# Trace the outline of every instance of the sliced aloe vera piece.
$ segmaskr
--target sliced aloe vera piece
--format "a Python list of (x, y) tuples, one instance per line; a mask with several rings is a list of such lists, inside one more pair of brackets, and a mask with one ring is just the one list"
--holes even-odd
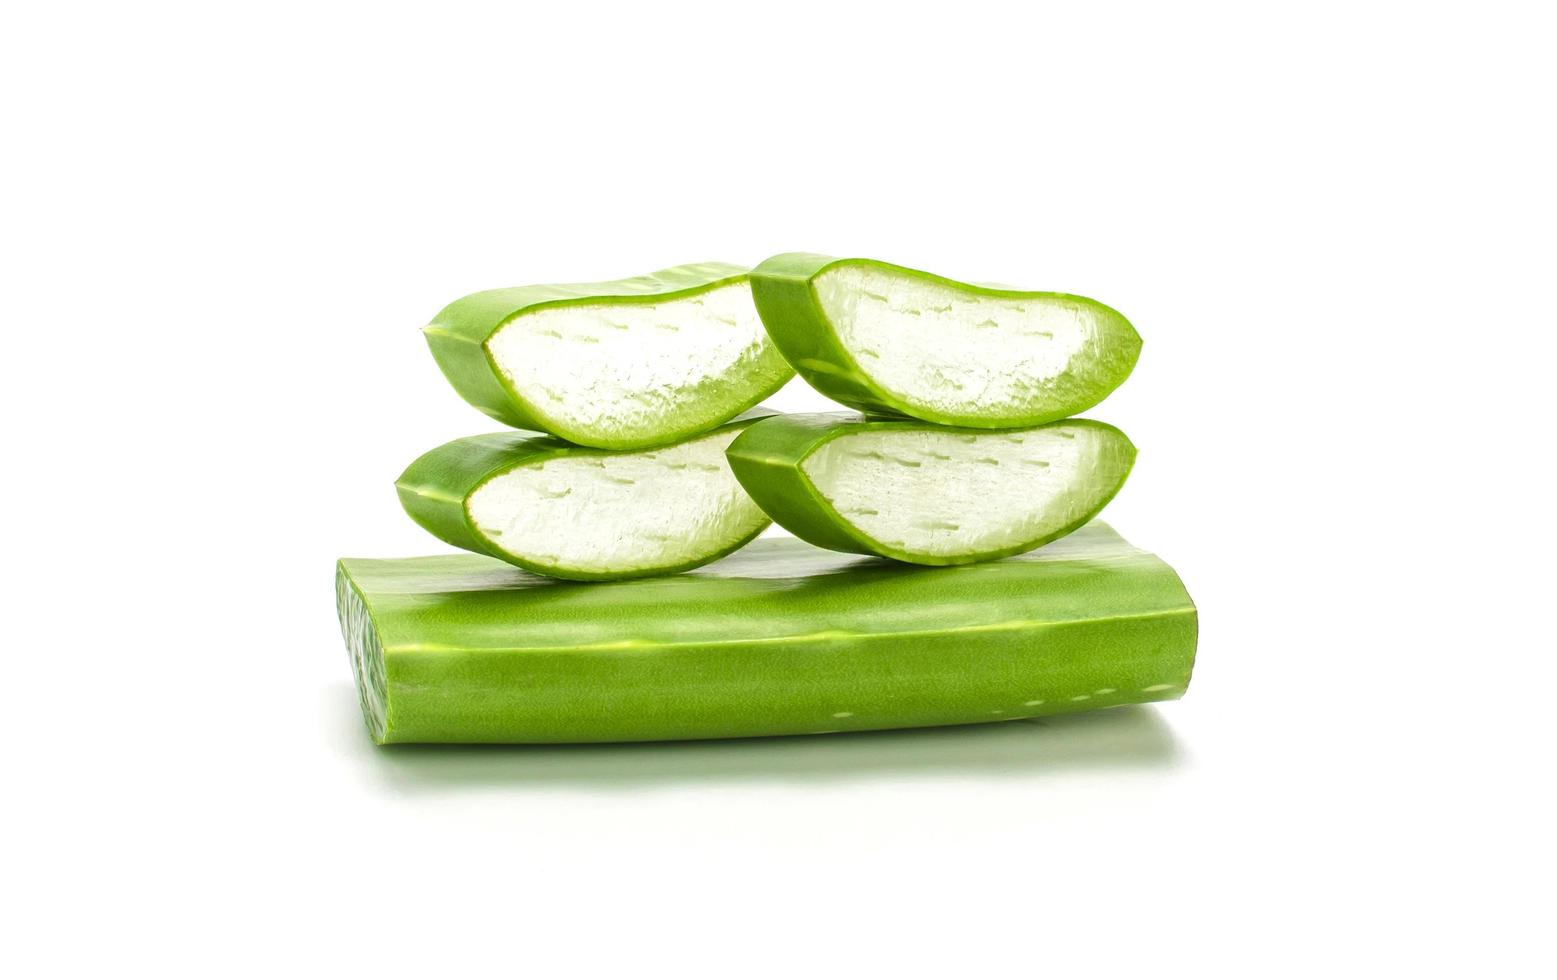
[(837, 554), (788, 538), (760, 540), (721, 562), (684, 575), (585, 586), (538, 577), (478, 555), (388, 560), (342, 559), (337, 574), (337, 606), (370, 734), (382, 742), (580, 742), (737, 737), (989, 722), (1180, 697), (1190, 680), (1196, 642), (1195, 608), (1172, 569), (1096, 522), (1066, 539), (1021, 557), (970, 567), (923, 569)]
[(805, 253), (786, 253), (766, 260), (751, 272), (753, 298), (770, 335), (799, 373), (822, 394), (862, 411), (902, 415), (950, 425), (998, 428), (1027, 426), (1068, 417), (1099, 403), (1126, 379), (1138, 358), (1141, 341), (1131, 324), (1116, 311), (1087, 297), (963, 283), (870, 259), (839, 259)]
[(755, 424), (732, 443), (727, 453), (733, 472), (755, 501), (777, 522), (801, 538), (830, 549), (878, 555), (918, 564), (941, 565), (969, 563), (1021, 553), (1069, 533), (1093, 518), (1120, 489), (1133, 464), (1136, 449), (1119, 429), (1091, 420), (1071, 419), (1035, 427), (997, 431), (943, 427), (916, 421), (871, 419), (850, 413), (775, 416)]
[(783, 385), (794, 372), (768, 338), (753, 305), (745, 268), (722, 263), (699, 263), (612, 282), (517, 287), (474, 293), (447, 306), (424, 331), (435, 359), (458, 394), (490, 416), (516, 428), (545, 431), (577, 444), (612, 449), (631, 449), (668, 443), (701, 432), (746, 410)]
[(671, 445), (636, 451), (608, 451), (577, 446), (534, 433), (506, 432), (458, 439), (415, 459), (396, 483), (402, 505), (415, 521), (448, 544), (492, 556), (544, 575), (577, 580), (603, 580), (661, 574), (692, 568), (728, 554), (756, 536), (770, 521), (734, 478), (723, 455), (726, 447), (746, 426), (770, 413), (755, 409), (709, 432)]

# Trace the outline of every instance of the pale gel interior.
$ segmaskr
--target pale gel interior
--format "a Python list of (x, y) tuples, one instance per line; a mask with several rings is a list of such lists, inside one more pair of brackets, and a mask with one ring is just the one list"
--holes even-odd
[(558, 432), (652, 433), (668, 420), (696, 413), (710, 421), (720, 421), (749, 404), (762, 384), (787, 369), (769, 341), (751, 299), (749, 283), (740, 281), (691, 296), (656, 302), (611, 302), (546, 307), (520, 314), (499, 328), (486, 343), (496, 367), (527, 402)]
[(1119, 437), (1094, 427), (1060, 425), (1022, 432), (961, 433), (935, 430), (864, 430), (833, 438), (802, 463), (805, 474), (840, 515), (871, 539), (894, 548), (925, 555), (953, 557), (1008, 548), (1060, 530), (1086, 516), (1117, 483), (1126, 462)]
[(1087, 304), (1062, 296), (1021, 299), (987, 297), (889, 270), (857, 265), (834, 265), (815, 278), (816, 296), (842, 344), (868, 376), (884, 389), (909, 403), (952, 415), (1020, 415), (1033, 404), (1050, 401), (1084, 379), (1100, 351), (1106, 314)]
[(497, 547), (517, 557), (553, 567), (591, 573), (613, 573), (675, 566), (695, 561), (733, 545), (765, 525), (768, 518), (746, 494), (729, 469), (723, 451), (740, 431), (734, 427), (665, 448), (615, 454), (556, 457), (522, 465), (482, 484), (469, 496), (466, 506), (474, 527)]
[(338, 572), (336, 583), (337, 612), (342, 632), (351, 661), (364, 718), (374, 740), (381, 740), (387, 728), (387, 697), (388, 685), (382, 648), (377, 633), (366, 606), (343, 572)]

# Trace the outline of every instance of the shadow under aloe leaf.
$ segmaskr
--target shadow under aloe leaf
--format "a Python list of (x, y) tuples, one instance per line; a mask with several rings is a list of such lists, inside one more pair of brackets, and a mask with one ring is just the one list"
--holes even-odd
[(939, 728), (703, 741), (558, 745), (401, 745), (373, 747), (362, 732), (360, 718), (352, 717), (353, 733), (376, 772), (389, 785), (400, 790), (434, 792), (472, 788), (553, 789), (631, 789), (670, 785), (778, 782), (843, 782), (859, 780), (975, 776), (994, 778), (1029, 777), (1070, 772), (1171, 769), (1183, 758), (1171, 729), (1154, 707), (1136, 705), (1044, 718)]

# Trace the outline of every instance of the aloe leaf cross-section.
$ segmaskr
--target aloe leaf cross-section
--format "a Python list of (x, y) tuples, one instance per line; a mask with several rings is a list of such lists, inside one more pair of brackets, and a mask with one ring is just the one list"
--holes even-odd
[(834, 400), (869, 413), (903, 415), (948, 425), (996, 428), (1030, 426), (1071, 416), (1098, 404), (1127, 378), (1138, 358), (1142, 340), (1120, 313), (1088, 297), (965, 283), (874, 260), (788, 252), (766, 260), (751, 272), (752, 296), (770, 336), (808, 383)]
[(1021, 553), (1068, 534), (1094, 517), (1116, 495), (1134, 464), (1135, 448), (1121, 430), (1087, 419), (1070, 419), (1034, 427), (998, 431), (948, 427), (910, 420), (881, 420), (848, 412), (776, 416), (756, 423), (730, 444), (727, 455), (736, 477), (767, 514), (792, 533), (822, 547), (930, 565), (964, 564)]
[(463, 398), (495, 419), (520, 429), (545, 431), (573, 443), (607, 449), (630, 449), (669, 443), (711, 428), (751, 407), (783, 385), (794, 372), (766, 334), (752, 302), (746, 268), (722, 263), (697, 263), (610, 282), (527, 286), (485, 291), (459, 299), (440, 312), (423, 332), (445, 377)]
[(507, 432), (462, 438), (429, 451), (406, 468), (396, 485), (403, 508), (417, 523), (447, 543), (550, 576), (580, 580), (603, 580), (669, 573), (699, 566), (739, 548), (769, 525), (768, 517), (747, 495), (730, 471), (723, 452), (744, 427), (769, 413), (756, 408), (706, 433), (655, 449), (612, 451), (581, 447), (535, 433)]
[(1197, 612), (1171, 567), (1096, 522), (1065, 539), (1017, 558), (952, 568), (921, 568), (823, 550), (792, 538), (765, 538), (721, 561), (683, 575), (584, 585), (539, 577), (479, 554), (338, 562), (337, 610), (371, 737), (377, 742), (594, 742), (763, 736), (991, 722), (1177, 698), (1189, 683), (1196, 648)]

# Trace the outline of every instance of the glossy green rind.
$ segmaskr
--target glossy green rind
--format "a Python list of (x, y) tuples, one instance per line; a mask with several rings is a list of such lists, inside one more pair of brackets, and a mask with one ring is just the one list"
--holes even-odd
[[(667, 574), (693, 568), (721, 558), (750, 541), (767, 526), (759, 523), (749, 534), (703, 553), (693, 560), (603, 573), (550, 563), (533, 556), (506, 551), (478, 529), (467, 505), (471, 496), (485, 483), (520, 466), (559, 457), (590, 458), (646, 451), (613, 451), (582, 447), (535, 432), (504, 432), (461, 438), (437, 447), (414, 460), (395, 482), (398, 495), (405, 512), (420, 526), (450, 545), (499, 559), (538, 574), (579, 581), (599, 581)], [(740, 429), (775, 414), (764, 407), (747, 411), (709, 432)], [(654, 522), (654, 513), (644, 513), (643, 521)], [(700, 433), (687, 440), (702, 438), (710, 433)]]
[(821, 550), (791, 538), (764, 539), (715, 564), (678, 576), (585, 586), (542, 578), (478, 555), (388, 560), (342, 559), (337, 570), (338, 609), (370, 733), (376, 742), (587, 742), (717, 738), (917, 727), (996, 721), (1181, 697), (1190, 679), (1196, 646), (1197, 612), (1174, 571), (1160, 560), (1131, 546), (1099, 522), (1060, 541), (1016, 558), (951, 568), (919, 568)]
[[(1121, 431), (1107, 424), (1085, 419), (1069, 419), (1040, 426), (1009, 430), (1011, 436), (1053, 426), (1087, 427), (1107, 434), (1116, 454), (1116, 466), (1082, 515), (1056, 531), (996, 549), (947, 556), (907, 550), (869, 536), (836, 509), (805, 472), (804, 462), (826, 443), (852, 432), (936, 430), (987, 437), (988, 429), (941, 427), (918, 421), (872, 418), (851, 413), (821, 413), (774, 416), (750, 427), (725, 450), (733, 472), (750, 495), (773, 520), (798, 537), (827, 549), (873, 555), (924, 565), (956, 565), (990, 560), (1026, 552), (1067, 535), (1096, 517), (1124, 484), (1135, 459), (1135, 448)], [(937, 486), (927, 480), (922, 492), (927, 497), (937, 494)]]
[[(753, 299), (770, 337), (800, 374), (813, 388), (834, 400), (867, 413), (906, 416), (940, 424), (984, 428), (1010, 428), (1036, 425), (1072, 416), (1097, 404), (1126, 380), (1138, 358), (1142, 340), (1132, 326), (1120, 313), (1095, 300), (1070, 294), (1018, 290), (1000, 286), (967, 283), (871, 259), (833, 257), (809, 253), (784, 253), (765, 260), (750, 272)], [(1086, 362), (1087, 379), (1069, 378), (1019, 411), (996, 412), (985, 406), (967, 411), (944, 411), (905, 392), (893, 392), (881, 383), (857, 353), (848, 349), (826, 312), (816, 290), (817, 277), (830, 268), (846, 265), (872, 267), (965, 296), (1064, 304), (1089, 311), (1108, 327), (1099, 347)]]
[(442, 372), (459, 395), (492, 418), (519, 429), (546, 432), (573, 443), (608, 449), (633, 449), (674, 442), (707, 429), (751, 407), (779, 389), (795, 373), (775, 347), (764, 352), (751, 377), (738, 379), (712, 377), (678, 400), (679, 414), (654, 432), (624, 434), (602, 429), (566, 428), (552, 422), (504, 377), (492, 357), (487, 343), (500, 328), (518, 316), (541, 309), (568, 305), (653, 303), (694, 298), (699, 294), (747, 279), (745, 267), (713, 262), (681, 265), (641, 276), (595, 283), (535, 285), (489, 290), (469, 295), (445, 307), (423, 331), (431, 351)]

